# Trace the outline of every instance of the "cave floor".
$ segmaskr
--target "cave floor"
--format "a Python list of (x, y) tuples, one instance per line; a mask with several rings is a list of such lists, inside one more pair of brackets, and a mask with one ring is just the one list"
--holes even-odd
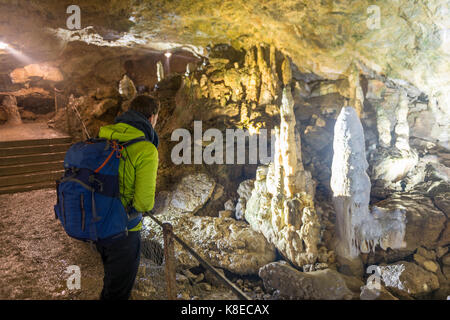
[[(66, 235), (59, 221), (55, 219), (53, 207), (56, 201), (56, 192), (52, 189), (44, 189), (27, 192), (0, 195), (0, 272), (2, 276), (0, 280), (0, 300), (10, 299), (15, 300), (41, 300), (68, 299), (95, 300), (99, 298), (103, 283), (103, 267), (100, 256), (89, 244), (73, 239)], [(143, 279), (139, 273), (130, 299), (165, 299), (162, 293), (164, 285), (159, 278), (154, 274)], [(197, 298), (209, 300), (236, 299), (229, 290), (216, 288), (211, 291), (199, 293)], [(79, 266), (81, 274), (81, 289), (68, 290), (67, 281), (71, 274), (66, 272), (67, 268), (72, 265)], [(150, 292), (143, 297), (140, 293), (142, 288), (147, 286), (150, 280), (150, 287), (158, 287), (158, 292)], [(146, 259), (141, 256), (141, 265), (146, 263)]]
[[(102, 285), (103, 269), (100, 257), (88, 244), (78, 241), (67, 236), (59, 222), (54, 215), (53, 206), (56, 201), (56, 192), (52, 188), (22, 193), (0, 195), (0, 272), (2, 276), (0, 288), (0, 299), (98, 299)], [(70, 275), (65, 272), (69, 265), (76, 265), (80, 267), (81, 275), (81, 290), (67, 290), (67, 280)]]
[(49, 128), (46, 122), (31, 122), (29, 123), (25, 123), (18, 125), (9, 125), (5, 124), (0, 126), (0, 141), (28, 140), (54, 138), (67, 137), (67, 135), (58, 131), (54, 129)]

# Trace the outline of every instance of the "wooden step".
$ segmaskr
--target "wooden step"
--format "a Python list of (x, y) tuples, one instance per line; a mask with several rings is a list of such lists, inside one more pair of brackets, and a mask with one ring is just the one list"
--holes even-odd
[(6, 141), (0, 141), (0, 149), (3, 148), (23, 147), (26, 146), (48, 145), (65, 144), (70, 144), (72, 141), (71, 137), (63, 137), (59, 138), (39, 139), (28, 140)]
[(0, 187), (12, 186), (16, 185), (27, 184), (32, 184), (40, 182), (50, 181), (58, 179), (62, 177), (64, 170), (55, 170), (53, 171), (47, 171), (24, 174), (13, 175), (0, 177)]
[(3, 176), (14, 175), (28, 173), (46, 171), (59, 170), (63, 169), (63, 161), (59, 160), (58, 161), (44, 162), (35, 162), (23, 164), (17, 164), (4, 166), (0, 166), (0, 177)]
[(64, 159), (66, 152), (44, 153), (40, 154), (22, 155), (8, 156), (4, 157), (0, 156), (0, 166), (5, 166), (19, 164), (46, 162), (61, 160), (65, 160)]
[(4, 148), (0, 148), (0, 157), (23, 155), (34, 154), (51, 153), (67, 151), (71, 144), (57, 144), (55, 145), (46, 145), (28, 146), (16, 147)]
[(35, 190), (43, 189), (47, 188), (51, 188), (55, 189), (56, 185), (55, 181), (46, 181), (37, 183), (29, 184), (24, 184), (20, 185), (8, 186), (0, 187), (0, 194), (9, 194), (21, 192), (25, 192)]

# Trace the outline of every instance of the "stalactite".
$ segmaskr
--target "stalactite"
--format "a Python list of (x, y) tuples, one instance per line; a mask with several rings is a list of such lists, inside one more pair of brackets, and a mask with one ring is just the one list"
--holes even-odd
[(349, 81), (349, 88), (350, 104), (354, 106), (356, 110), (358, 117), (362, 116), (364, 101), (364, 94), (361, 87), (360, 82), (360, 71), (357, 66), (353, 65), (352, 66), (350, 70)]

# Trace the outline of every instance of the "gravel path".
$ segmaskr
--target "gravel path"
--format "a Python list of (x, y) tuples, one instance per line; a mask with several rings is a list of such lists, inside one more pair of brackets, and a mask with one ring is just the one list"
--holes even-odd
[[(53, 206), (56, 201), (56, 191), (49, 189), (28, 192), (8, 195), (0, 195), (0, 299), (98, 299), (101, 290), (103, 274), (103, 268), (99, 254), (87, 244), (73, 239), (67, 236), (59, 222), (54, 216)], [(67, 285), (67, 279), (71, 275), (65, 272), (69, 265), (76, 265), (80, 267), (81, 273), (81, 289), (68, 290)]]

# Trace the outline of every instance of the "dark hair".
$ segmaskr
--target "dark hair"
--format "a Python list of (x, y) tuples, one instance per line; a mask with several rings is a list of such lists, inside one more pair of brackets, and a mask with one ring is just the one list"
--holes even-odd
[(133, 99), (130, 105), (130, 110), (132, 110), (137, 111), (141, 113), (147, 118), (149, 118), (153, 115), (158, 114), (160, 109), (159, 105), (155, 99), (147, 95), (139, 95)]

